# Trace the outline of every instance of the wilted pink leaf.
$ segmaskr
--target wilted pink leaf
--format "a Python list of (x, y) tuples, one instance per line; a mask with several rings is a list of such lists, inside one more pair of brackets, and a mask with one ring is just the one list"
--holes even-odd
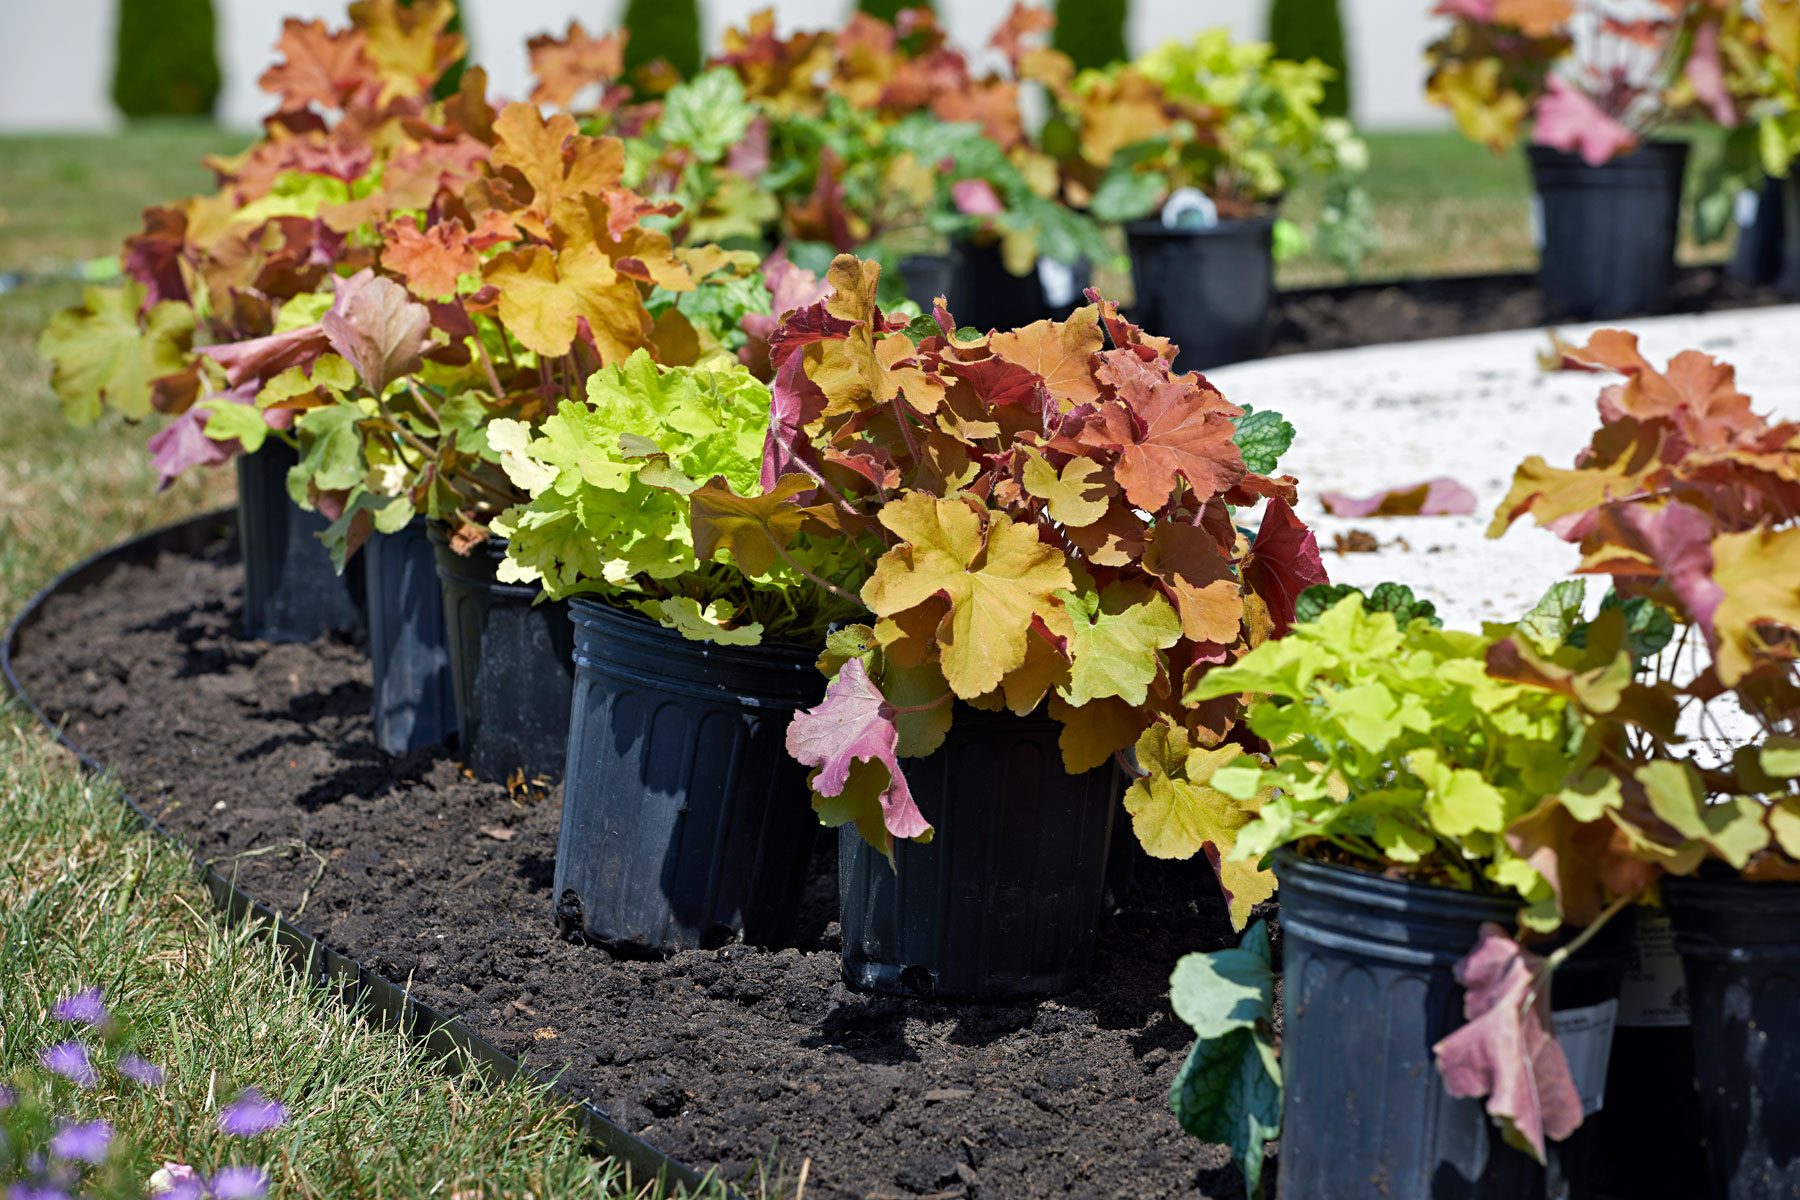
[(1711, 544), (1716, 528), (1713, 519), (1687, 504), (1673, 502), (1657, 510), (1640, 504), (1618, 505), (1612, 510), (1628, 538), (1650, 557), (1652, 565), (1648, 573), (1663, 579), (1681, 602), (1688, 618), (1712, 640), (1714, 614), (1725, 596), (1721, 586), (1711, 577), (1714, 565)]
[(916, 806), (896, 758), (898, 731), (894, 710), (870, 678), (860, 658), (847, 660), (827, 689), (824, 701), (816, 708), (795, 713), (785, 738), (788, 751), (799, 763), (820, 768), (812, 784), (822, 797), (840, 796), (848, 780), (853, 760), (878, 761), (887, 767), (891, 782), (879, 797), (887, 830), (896, 838), (916, 838), (932, 828)]
[(750, 125), (745, 134), (729, 151), (726, 161), (729, 170), (740, 177), (752, 181), (759, 180), (770, 166), (770, 122), (766, 116), (758, 116)]
[(1465, 988), (1464, 1011), (1467, 1023), (1432, 1047), (1446, 1091), (1459, 1098), (1487, 1098), (1487, 1112), (1531, 1149), (1540, 1162), (1545, 1159), (1545, 1138), (1565, 1139), (1582, 1123), (1582, 1105), (1565, 1057), (1553, 1034), (1547, 960), (1521, 948), (1499, 925), (1484, 922), (1475, 948), (1454, 968), (1457, 981)]
[(958, 211), (966, 215), (996, 215), (1004, 212), (1004, 206), (994, 189), (983, 179), (964, 179), (952, 184), (952, 197)]
[(1321, 499), (1327, 512), (1340, 517), (1367, 517), (1425, 515), (1464, 515), (1476, 511), (1476, 496), (1456, 479), (1440, 477), (1417, 484), (1388, 489), (1363, 498), (1355, 498), (1343, 493), (1322, 493)]
[(403, 286), (366, 268), (350, 278), (336, 280), (337, 293), (333, 306), (320, 323), (334, 350), (355, 366), (369, 390), (379, 395), (389, 383), (417, 368), (430, 344), (431, 313), (425, 306), (411, 299)]
[(1433, 14), (1483, 23), (1492, 23), (1495, 15), (1495, 0), (1440, 0), (1433, 10)]
[(812, 272), (791, 263), (783, 253), (779, 252), (764, 265), (763, 282), (771, 297), (770, 312), (745, 314), (739, 325), (751, 341), (740, 353), (740, 359), (757, 372), (768, 370), (762, 364), (770, 358), (770, 342), (784, 315), (795, 310), (814, 305), (831, 293), (832, 287)]
[[(209, 437), (204, 431), (213, 409), (203, 402), (189, 408), (147, 441), (153, 465), (159, 475), (159, 490), (168, 488), (181, 474), (192, 468), (217, 466), (227, 462), (242, 449), (236, 439), (220, 440)], [(260, 388), (254, 378), (249, 382), (229, 391), (212, 394), (205, 399), (252, 405)]]
[(1329, 582), (1314, 534), (1297, 516), (1285, 501), (1277, 497), (1267, 501), (1262, 522), (1244, 569), (1245, 579), (1268, 606), (1276, 636), (1284, 635), (1293, 625), (1297, 598), (1308, 587)]
[(1707, 105), (1714, 119), (1723, 127), (1734, 128), (1739, 124), (1739, 117), (1726, 86), (1724, 70), (1719, 47), (1719, 26), (1717, 20), (1709, 20), (1701, 25), (1695, 32), (1685, 72), (1697, 98)]
[(247, 382), (265, 382), (289, 367), (310, 364), (332, 347), (321, 325), (315, 324), (278, 334), (238, 342), (201, 347), (199, 353), (212, 358), (225, 368), (229, 385), (234, 389)]
[(1538, 100), (1534, 115), (1534, 139), (1536, 143), (1579, 154), (1589, 166), (1599, 166), (1636, 146), (1636, 137), (1631, 131), (1599, 108), (1590, 97), (1555, 74), (1549, 76), (1547, 90)]

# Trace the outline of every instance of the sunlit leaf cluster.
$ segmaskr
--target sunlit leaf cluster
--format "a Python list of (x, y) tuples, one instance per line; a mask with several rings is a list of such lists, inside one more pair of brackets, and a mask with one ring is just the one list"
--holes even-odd
[[(1240, 713), (1235, 701), (1187, 708), (1180, 697), (1198, 678), (1290, 626), (1295, 598), (1324, 574), (1312, 536), (1294, 516), (1295, 480), (1251, 472), (1237, 443), (1239, 410), (1197, 375), (1172, 372), (1173, 346), (1133, 326), (1097, 295), (1067, 319), (985, 334), (958, 327), (948, 311), (909, 322), (879, 309), (877, 265), (845, 256), (833, 263), (824, 299), (788, 312), (772, 336), (773, 408), (760, 482), (765, 492), (792, 487), (804, 517), (796, 532), (857, 547), (867, 560), (858, 596), (870, 619), (837, 639), (822, 665), (835, 676), (823, 707), (795, 718), (789, 748), (814, 768), (817, 804), (833, 823), (853, 819), (877, 845), (926, 832), (896, 758), (934, 751), (960, 703), (1027, 714), (1044, 705), (1062, 724), (1063, 763), (1070, 772), (1093, 770), (1132, 746), (1148, 776), (1133, 821), (1148, 852), (1163, 857), (1224, 856), (1242, 812), (1221, 812), (1205, 783), (1213, 767), (1242, 751), (1227, 743)], [(1254, 539), (1237, 528), (1238, 510), (1265, 505)], [(1234, 889), (1244, 907), (1269, 887), (1263, 876)], [(764, 531), (778, 545), (797, 535), (770, 521)]]

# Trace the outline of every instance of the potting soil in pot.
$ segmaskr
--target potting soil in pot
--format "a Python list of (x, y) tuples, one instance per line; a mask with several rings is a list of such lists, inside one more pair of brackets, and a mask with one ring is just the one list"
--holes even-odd
[(27, 690), (152, 813), (246, 888), (334, 946), (396, 981), (508, 1052), (561, 1072), (563, 1085), (597, 1102), (615, 1121), (685, 1162), (754, 1183), (754, 1161), (772, 1150), (789, 1186), (809, 1158), (808, 1197), (1241, 1197), (1225, 1152), (1185, 1135), (1166, 1106), (1167, 1089), (1192, 1035), (1167, 1009), (1167, 977), (1180, 955), (1231, 941), (1222, 913), (1192, 881), (1145, 891), (1156, 899), (1112, 919), (1102, 932), (1092, 984), (1057, 1001), (983, 1007), (853, 995), (840, 982), (833, 836), (820, 838), (794, 949), (691, 950), (657, 961), (626, 961), (557, 937), (548, 913), (561, 795), (476, 782), (442, 751), (389, 759), (372, 741), (368, 663), (345, 639), (287, 646), (245, 641), (238, 634), (241, 574), (223, 544), (195, 557), (168, 555), (149, 567), (122, 567), (86, 593), (53, 600), (25, 643), (18, 667)]

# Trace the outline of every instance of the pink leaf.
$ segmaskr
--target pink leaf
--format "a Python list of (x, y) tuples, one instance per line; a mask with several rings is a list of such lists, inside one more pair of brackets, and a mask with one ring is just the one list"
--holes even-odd
[(403, 286), (366, 268), (354, 276), (336, 281), (337, 294), (333, 306), (320, 323), (333, 349), (356, 367), (366, 386), (378, 396), (390, 382), (417, 369), (430, 342), (431, 311), (410, 297)]
[(199, 352), (212, 358), (225, 368), (229, 385), (235, 389), (247, 382), (265, 382), (289, 367), (310, 364), (331, 348), (329, 340), (321, 325), (311, 325), (283, 333), (237, 342), (202, 347)]
[(237, 440), (219, 441), (207, 436), (204, 429), (211, 414), (211, 409), (196, 405), (188, 409), (148, 440), (153, 465), (159, 475), (159, 490), (166, 489), (182, 474), (193, 467), (208, 467), (220, 465), (230, 460), (241, 448)]
[(1735, 128), (1739, 123), (1739, 116), (1728, 92), (1719, 47), (1719, 23), (1715, 20), (1705, 22), (1695, 32), (1685, 72), (1697, 98), (1707, 105), (1716, 121), (1725, 128)]
[(1533, 1151), (1540, 1163), (1545, 1160), (1545, 1138), (1566, 1139), (1582, 1122), (1583, 1109), (1565, 1057), (1553, 1034), (1547, 960), (1522, 949), (1499, 925), (1484, 922), (1475, 948), (1455, 967), (1456, 980), (1466, 989), (1464, 999), (1465, 1024), (1432, 1047), (1446, 1091), (1460, 1098), (1487, 1098), (1487, 1112)]
[(1713, 519), (1687, 504), (1673, 502), (1658, 510), (1639, 504), (1618, 505), (1614, 510), (1625, 531), (1641, 544), (1639, 548), (1649, 555), (1657, 572), (1681, 602), (1687, 616), (1702, 629), (1710, 641), (1714, 639), (1713, 618), (1724, 597), (1723, 589), (1711, 577), (1714, 564), (1710, 542), (1716, 529)]
[(825, 395), (804, 371), (804, 356), (790, 352), (779, 364), (771, 390), (771, 409), (760, 476), (763, 492), (773, 490), (783, 476), (805, 468), (797, 466), (812, 446), (804, 431), (806, 426), (822, 414), (826, 404)]
[(1433, 9), (1433, 15), (1444, 16), (1481, 23), (1493, 23), (1495, 16), (1495, 0), (1440, 0)]
[(1355, 498), (1343, 493), (1322, 493), (1321, 499), (1326, 511), (1332, 515), (1344, 517), (1366, 517), (1424, 515), (1464, 515), (1476, 511), (1476, 496), (1466, 487), (1450, 477), (1439, 477), (1417, 484), (1387, 489), (1364, 498)]
[(1538, 100), (1534, 116), (1534, 142), (1577, 154), (1590, 166), (1600, 166), (1612, 158), (1635, 148), (1637, 139), (1631, 131), (1600, 109), (1588, 95), (1555, 74), (1549, 76), (1547, 90)]
[(887, 767), (891, 782), (879, 797), (888, 831), (897, 838), (916, 838), (932, 829), (916, 806), (896, 758), (898, 734), (894, 710), (870, 678), (860, 658), (847, 660), (827, 689), (824, 701), (816, 708), (795, 713), (785, 738), (789, 753), (801, 763), (819, 768), (812, 784), (821, 796), (834, 797), (843, 793), (853, 760), (879, 761)]
[(1004, 205), (990, 184), (980, 179), (964, 179), (954, 183), (951, 188), (953, 200), (959, 212), (968, 215), (996, 215), (1004, 212)]
[(1283, 499), (1273, 497), (1267, 501), (1262, 522), (1244, 570), (1246, 579), (1268, 607), (1276, 636), (1284, 635), (1293, 625), (1296, 599), (1308, 587), (1329, 582), (1313, 532), (1302, 522)]
[(770, 152), (770, 122), (766, 116), (759, 116), (751, 124), (743, 137), (729, 151), (726, 162), (728, 169), (737, 175), (753, 182), (759, 180), (768, 169), (771, 161)]

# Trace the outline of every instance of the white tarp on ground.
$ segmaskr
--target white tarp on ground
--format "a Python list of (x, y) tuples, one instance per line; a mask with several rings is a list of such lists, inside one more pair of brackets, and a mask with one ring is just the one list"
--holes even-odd
[[(1523, 520), (1497, 541), (1484, 536), (1492, 514), (1508, 490), (1515, 465), (1533, 453), (1567, 467), (1598, 425), (1595, 400), (1608, 376), (1577, 372), (1544, 373), (1536, 358), (1550, 346), (1545, 331), (1531, 330), (1294, 356), (1235, 365), (1206, 373), (1230, 402), (1281, 411), (1297, 429), (1296, 441), (1280, 467), (1301, 481), (1300, 516), (1315, 528), (1332, 581), (1367, 586), (1392, 578), (1435, 602), (1447, 624), (1473, 629), (1483, 620), (1516, 620), (1557, 579), (1567, 577), (1579, 558), (1575, 547)], [(1658, 367), (1682, 349), (1699, 349), (1737, 366), (1740, 389), (1751, 396), (1758, 411), (1800, 416), (1800, 307), (1773, 308), (1604, 323), (1637, 331), (1645, 357)], [(1479, 497), (1474, 516), (1338, 518), (1326, 515), (1318, 497), (1326, 491), (1361, 496), (1447, 474)], [(1334, 534), (1364, 529), (1380, 540), (1379, 552), (1338, 555), (1332, 548)], [(1561, 335), (1579, 345), (1594, 326), (1563, 326)], [(1605, 589), (1597, 582), (1589, 591), (1593, 603)]]

